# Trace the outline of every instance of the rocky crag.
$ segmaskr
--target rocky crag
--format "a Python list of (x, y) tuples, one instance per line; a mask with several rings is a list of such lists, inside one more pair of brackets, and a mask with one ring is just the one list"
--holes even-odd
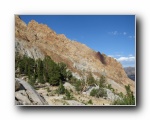
[(76, 41), (70, 40), (64, 35), (62, 34), (58, 34), (46, 25), (37, 23), (37, 22), (33, 20), (31, 21), (27, 24), (21, 20), (19, 16), (15, 16), (15, 52), (18, 52), (19, 54), (26, 55), (31, 58), (38, 59), (38, 58), (43, 59), (46, 55), (51, 57), (55, 62), (63, 62), (67, 64), (69, 70), (71, 70), (73, 75), (74, 76), (79, 79), (83, 78), (84, 80), (91, 72), (95, 79), (102, 75), (104, 75), (107, 79), (107, 83), (111, 84), (113, 88), (119, 90), (117, 91), (125, 93), (125, 90), (124, 85), (130, 85), (133, 92), (135, 92), (135, 82), (130, 79), (129, 79), (124, 70), (121, 64), (118, 62), (113, 58), (99, 52), (97, 52), (91, 49), (85, 45), (80, 43)]

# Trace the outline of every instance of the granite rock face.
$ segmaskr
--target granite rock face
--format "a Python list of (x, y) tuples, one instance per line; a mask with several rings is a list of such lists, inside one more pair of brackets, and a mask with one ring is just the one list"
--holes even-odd
[(48, 104), (42, 96), (41, 96), (35, 91), (33, 87), (23, 80), (18, 78), (16, 78), (15, 81), (15, 104), (18, 105), (48, 105)]

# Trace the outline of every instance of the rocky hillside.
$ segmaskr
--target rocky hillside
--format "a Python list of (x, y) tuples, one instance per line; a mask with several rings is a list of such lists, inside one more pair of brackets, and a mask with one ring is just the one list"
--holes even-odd
[(85, 45), (76, 41), (70, 40), (64, 35), (62, 34), (58, 34), (46, 25), (37, 23), (37, 22), (33, 20), (28, 23), (28, 25), (27, 25), (21, 20), (19, 16), (15, 16), (15, 52), (20, 54), (22, 55), (26, 55), (29, 57), (36, 59), (41, 58), (39, 59), (44, 59), (45, 56), (49, 56), (56, 62), (63, 62), (67, 65), (69, 70), (72, 71), (73, 76), (79, 79), (86, 79), (89, 74), (91, 73), (95, 79), (96, 79), (102, 75), (104, 75), (107, 79), (107, 83), (111, 84), (113, 88), (119, 90), (117, 91), (121, 92), (125, 93), (125, 91), (124, 85), (130, 85), (133, 92), (135, 92), (135, 86), (134, 81), (130, 80), (126, 74), (121, 64), (114, 59), (102, 53), (94, 51)]

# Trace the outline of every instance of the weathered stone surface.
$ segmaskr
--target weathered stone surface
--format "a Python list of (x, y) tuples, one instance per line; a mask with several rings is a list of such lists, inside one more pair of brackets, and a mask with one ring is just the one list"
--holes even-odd
[(39, 59), (44, 59), (44, 54), (38, 47), (34, 46), (31, 45), (33, 44), (29, 44), (29, 43), (25, 41), (21, 41), (17, 39), (15, 39), (15, 52), (16, 52), (22, 55), (25, 55), (34, 59), (36, 59), (34, 60), (41, 58)]
[(74, 86), (67, 82), (65, 82), (63, 86), (66, 88), (64, 89), (70, 90), (74, 92), (76, 91)]
[(68, 104), (69, 105), (75, 106), (74, 105), (76, 106), (80, 105), (78, 106), (86, 105), (84, 104), (74, 100), (66, 100), (66, 101)]
[(27, 94), (25, 90), (18, 90), (20, 91), (15, 92), (15, 96), (19, 102), (20, 101), (23, 105), (32, 105), (31, 101), (29, 99)]
[(112, 101), (119, 99), (120, 99), (120, 97), (112, 92), (111, 90), (107, 89), (105, 89), (107, 93), (107, 99), (108, 99)]
[(20, 85), (20, 86), (19, 90), (15, 92), (15, 99), (21, 103), (21, 104), (26, 105), (45, 105), (49, 104), (45, 101), (45, 99), (40, 96), (33, 88), (33, 87), (26, 82), (20, 79), (17, 78), (15, 79), (17, 84), (17, 81)]

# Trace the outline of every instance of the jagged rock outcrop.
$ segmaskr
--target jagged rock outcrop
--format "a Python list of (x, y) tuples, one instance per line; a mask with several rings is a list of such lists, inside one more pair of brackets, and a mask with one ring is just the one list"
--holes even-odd
[(45, 100), (45, 99), (40, 96), (34, 89), (33, 87), (23, 80), (22, 80), (18, 78), (16, 78), (15, 81), (15, 104), (18, 105), (48, 105), (48, 104)]
[(76, 77), (81, 78), (86, 78), (90, 72), (91, 73), (92, 73), (95, 78), (96, 78), (102, 75), (105, 75), (108, 80), (112, 80), (116, 82), (121, 88), (121, 92), (125, 92), (124, 85), (130, 85), (132, 90), (135, 91), (135, 86), (134, 81), (131, 81), (127, 76), (121, 64), (118, 62), (113, 58), (109, 57), (104, 54), (95, 51), (91, 49), (85, 45), (67, 38), (62, 33), (61, 35), (57, 34), (51, 29), (46, 25), (40, 24), (33, 20), (28, 23), (28, 25), (25, 24), (19, 17), (20, 16), (15, 16), (15, 38), (17, 42), (16, 43), (16, 51), (17, 51), (23, 54), (27, 54), (28, 56), (36, 59), (37, 58), (42, 58), (46, 55), (50, 56), (55, 62), (62, 62), (66, 63), (68, 67), (73, 73)]
[(21, 55), (25, 55), (32, 58), (36, 60), (36, 59), (41, 58), (39, 59), (44, 59), (44, 54), (38, 47), (34, 46), (33, 47), (30, 43), (29, 45), (26, 41), (21, 41), (16, 38), (15, 41), (15, 52), (21, 54)]

